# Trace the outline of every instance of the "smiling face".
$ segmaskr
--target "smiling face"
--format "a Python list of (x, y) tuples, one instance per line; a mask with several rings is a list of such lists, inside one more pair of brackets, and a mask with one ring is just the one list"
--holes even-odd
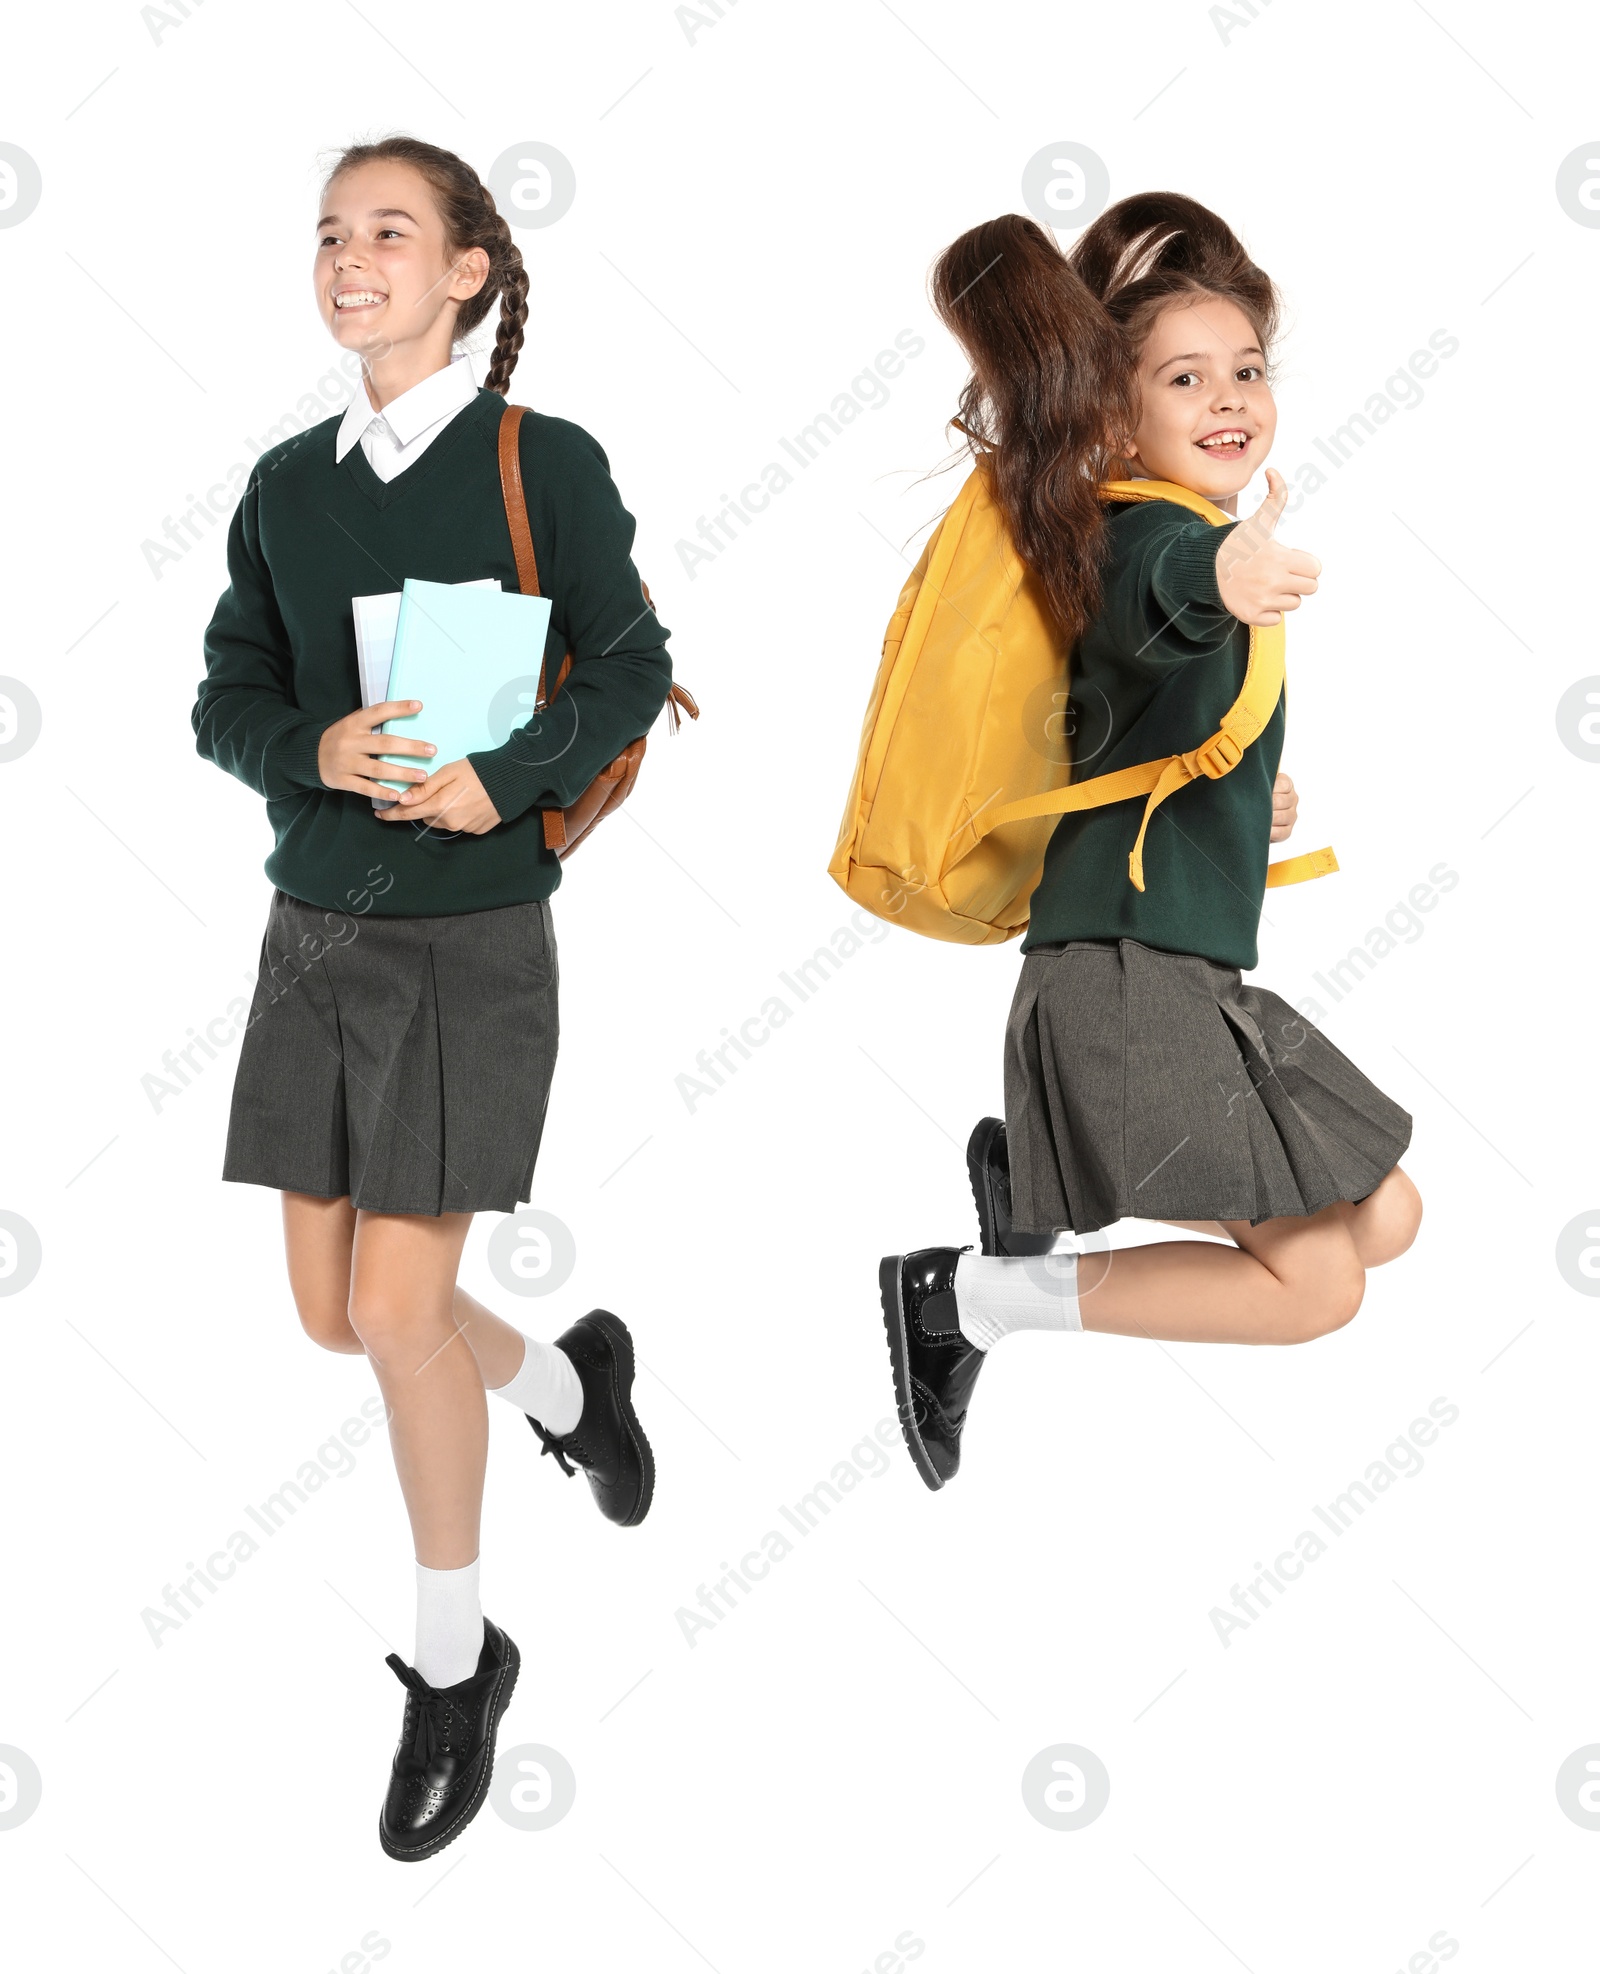
[(395, 161), (373, 161), (338, 175), (327, 185), (318, 222), (314, 280), (317, 302), (327, 327), (340, 345), (412, 382), (448, 363), (458, 304), (480, 290), (489, 272), (489, 257), (481, 247), (451, 256), (442, 220), (427, 181), (412, 166)]
[(1266, 380), (1265, 357), (1249, 318), (1235, 302), (1203, 294), (1177, 300), (1156, 319), (1139, 357), (1142, 414), (1127, 453), (1139, 475), (1175, 482), (1220, 504), (1237, 494), (1265, 462), (1276, 432), (1276, 406)]

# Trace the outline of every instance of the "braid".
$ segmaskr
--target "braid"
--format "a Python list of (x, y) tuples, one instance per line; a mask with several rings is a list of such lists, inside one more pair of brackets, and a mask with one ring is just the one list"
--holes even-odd
[(394, 160), (411, 166), (421, 173), (431, 188), (443, 222), (448, 249), (454, 256), (479, 247), (489, 255), (489, 270), (481, 290), (458, 305), (454, 340), (461, 344), (486, 317), (497, 296), (500, 301), (499, 323), (484, 387), (505, 396), (522, 347), (528, 312), (529, 277), (507, 221), (498, 211), (493, 196), (471, 165), (456, 154), (411, 137), (397, 135), (348, 147), (336, 157), (327, 175), (327, 183), (345, 169), (379, 160)]
[(524, 329), (528, 316), (529, 277), (506, 220), (494, 207), (491, 195), (485, 189), (484, 198), (490, 214), (495, 244), (490, 249), (492, 282), (495, 266), (500, 269), (500, 314), (492, 356), (485, 379), (485, 388), (505, 396), (524, 341)]

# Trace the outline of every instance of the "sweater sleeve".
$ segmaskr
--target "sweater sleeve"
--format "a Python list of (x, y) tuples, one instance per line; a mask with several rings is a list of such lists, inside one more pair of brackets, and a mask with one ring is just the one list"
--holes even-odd
[(260, 539), (260, 468), (252, 474), (230, 524), (227, 549), (229, 586), (219, 600), (204, 638), (206, 669), (191, 716), (198, 752), (269, 798), (323, 787), (317, 763), (319, 740), (329, 721), (300, 712), (292, 696), (292, 654)]
[(578, 426), (553, 418), (525, 418), (521, 435), (523, 472), (543, 591), (553, 603), (545, 662), (551, 689), (567, 650), (573, 661), (567, 679), (544, 713), (534, 715), (499, 747), (468, 756), (503, 822), (534, 808), (565, 808), (634, 740), (647, 733), (664, 705), (671, 683), (671, 663), (665, 647), (669, 633), (646, 600), (631, 554), (636, 525), (610, 477), (607, 457), (596, 441)]
[(1167, 663), (1174, 655), (1197, 656), (1215, 650), (1230, 639), (1238, 623), (1222, 602), (1216, 572), (1218, 550), (1237, 522), (1220, 528), (1170, 503), (1148, 503), (1112, 522), (1113, 550), (1105, 575), (1105, 612), (1122, 648), (1131, 655), (1152, 654)]

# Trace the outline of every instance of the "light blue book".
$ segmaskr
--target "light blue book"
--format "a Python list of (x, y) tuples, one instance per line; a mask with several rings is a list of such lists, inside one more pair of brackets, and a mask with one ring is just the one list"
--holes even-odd
[[(388, 698), (388, 683), (402, 594), (396, 591), (351, 598), (363, 707), (374, 704)], [(497, 578), (475, 579), (474, 587), (501, 587)]]
[[(551, 607), (549, 598), (468, 585), (450, 585), (407, 577), (403, 585), (387, 697), (422, 701), (422, 712), (385, 721), (382, 732), (433, 742), (438, 750), (432, 757), (387, 755), (382, 758), (433, 771), (468, 754), (498, 747), (533, 714)], [(385, 785), (403, 789), (413, 784), (385, 780)]]

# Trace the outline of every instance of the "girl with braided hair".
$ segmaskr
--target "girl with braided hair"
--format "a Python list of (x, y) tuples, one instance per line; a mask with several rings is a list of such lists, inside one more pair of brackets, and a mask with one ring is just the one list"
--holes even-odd
[[(382, 735), (381, 722), (427, 709), (415, 700), (362, 706), (351, 601), (417, 579), (519, 585), (496, 451), (505, 397), (523, 343), (530, 283), (509, 227), (471, 165), (432, 144), (394, 136), (340, 153), (319, 198), (313, 280), (318, 308), (335, 341), (361, 358), (362, 382), (346, 412), (276, 445), (257, 462), (229, 529), (229, 581), (205, 635), (206, 670), (192, 715), (199, 751), (265, 797), (276, 843), (265, 869), (275, 886), (232, 1101), (223, 1177), (280, 1191), (290, 1284), (305, 1331), (326, 1350), (368, 1356), (378, 1380), (416, 1551), (417, 1621), (414, 1663), (388, 1655), (407, 1697), (378, 1832), (391, 1857), (431, 1856), (461, 1831), (483, 1801), (520, 1654), (478, 1601), (479, 1526), (487, 1450), (486, 1390), (514, 1405), (568, 1476), (581, 1467), (603, 1516), (625, 1527), (642, 1521), (653, 1495), (653, 1459), (632, 1405), (633, 1343), (620, 1318), (593, 1310), (551, 1346), (522, 1335), (455, 1285), (473, 1212), (511, 1212), (529, 1196), (557, 1050), (557, 959), (549, 901), (562, 869), (542, 830), (542, 811), (568, 805), (656, 719), (672, 685), (666, 638), (630, 558), (634, 530), (595, 439), (562, 418), (523, 414), (515, 441), (542, 591), (552, 599), (545, 658), (552, 678), (569, 650), (572, 669), (550, 712), (536, 712), (497, 748), (438, 763), (429, 741)], [(459, 345), (499, 301), (498, 328), (482, 388)]]
[[(921, 1478), (938, 1489), (957, 1473), (967, 1409), (987, 1351), (1013, 1330), (1095, 1331), (1176, 1341), (1291, 1344), (1325, 1335), (1356, 1315), (1369, 1269), (1406, 1251), (1420, 1223), (1420, 1198), (1400, 1165), (1412, 1120), (1291, 1005), (1241, 976), (1255, 965), (1270, 842), (1289, 835), (1298, 802), (1278, 766), (1285, 728), (1282, 692), (1263, 732), (1219, 774), (1213, 761), (1146, 816), (1127, 800), (1060, 816), (1034, 893), (1004, 1048), (1005, 1119), (982, 1119), (967, 1148), (983, 1251), (942, 1247), (884, 1258), (879, 1287), (903, 1432)], [(985, 464), (1013, 546), (1036, 581), (1071, 667), (1074, 780), (1199, 750), (1241, 693), (1253, 626), (1274, 626), (1316, 591), (1320, 563), (1275, 538), (1288, 487), (1274, 469), (1255, 515), (1222, 524), (1270, 452), (1278, 418), (1268, 376), (1280, 306), (1274, 285), (1219, 216), (1180, 194), (1148, 192), (1109, 206), (1065, 255), (1033, 220), (1005, 215), (957, 238), (934, 268), (933, 300), (973, 366), (956, 422)], [(1129, 1215), (1210, 1237), (1085, 1253), (1081, 1240)], [(1210, 503), (1198, 519), (1180, 494)]]

